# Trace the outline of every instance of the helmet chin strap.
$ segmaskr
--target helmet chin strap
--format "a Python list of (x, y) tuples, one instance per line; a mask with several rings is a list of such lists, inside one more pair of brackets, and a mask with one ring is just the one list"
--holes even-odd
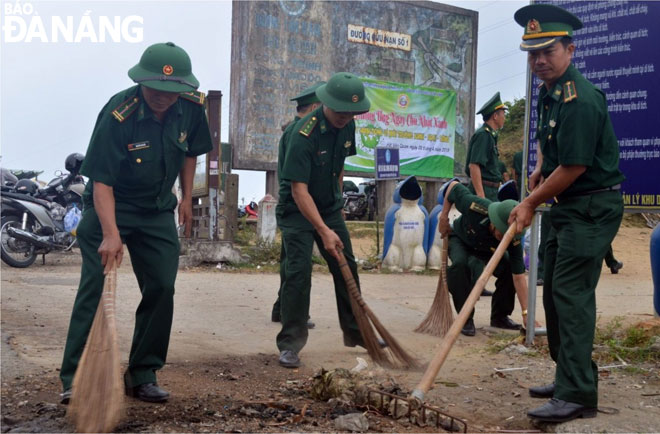
[(133, 79), (137, 83), (141, 83), (147, 81), (173, 81), (182, 84), (190, 86), (196, 89), (197, 87), (196, 85), (182, 78), (173, 76), (159, 75), (154, 76), (144, 77), (137, 79)]

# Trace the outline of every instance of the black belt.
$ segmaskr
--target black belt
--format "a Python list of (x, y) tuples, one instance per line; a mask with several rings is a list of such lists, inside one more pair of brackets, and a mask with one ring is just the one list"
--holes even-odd
[(482, 178), (482, 184), (485, 186), (487, 186), (495, 188), (499, 188), (501, 184), (500, 182), (495, 182), (484, 180)]
[(555, 202), (559, 202), (560, 200), (564, 200), (570, 198), (580, 196), (585, 196), (604, 192), (617, 191), (621, 190), (621, 184), (617, 184), (612, 186), (604, 188), (578, 192), (574, 192), (566, 194), (562, 194), (555, 198)]

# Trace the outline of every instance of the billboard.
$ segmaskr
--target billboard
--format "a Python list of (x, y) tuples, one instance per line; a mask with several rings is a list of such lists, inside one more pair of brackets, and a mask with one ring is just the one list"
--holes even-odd
[[(573, 64), (585, 77), (606, 94), (609, 112), (620, 146), (620, 168), (626, 177), (622, 185), (622, 193), (626, 211), (660, 211), (660, 134), (657, 129), (660, 110), (660, 51), (657, 46), (660, 36), (660, 2), (631, 1), (619, 2), (589, 1), (552, 1), (540, 3), (551, 3), (562, 7), (576, 15), (582, 20), (584, 27), (573, 34), (576, 50), (573, 56)], [(536, 164), (536, 145), (535, 135), (538, 122), (536, 108), (541, 82), (535, 77), (528, 80), (528, 133), (526, 139), (528, 146), (527, 173), (531, 173)]]
[[(278, 142), (282, 133), (281, 127), (295, 116), (295, 104), (288, 100), (303, 89), (340, 71), (351, 72), (371, 83), (386, 82), (402, 89), (425, 88), (424, 92), (441, 90), (443, 98), (453, 93), (455, 107), (452, 122), (452, 137), (441, 144), (451, 148), (442, 154), (451, 160), (453, 170), (444, 159), (437, 171), (427, 170), (428, 176), (444, 177), (463, 172), (467, 144), (473, 131), (476, 66), (477, 15), (475, 11), (429, 2), (250, 1), (232, 3), (232, 68), (229, 125), (230, 142), (234, 145), (234, 167), (239, 169), (276, 170)], [(349, 175), (373, 175), (373, 156), (370, 169), (354, 163), (346, 168)], [(449, 132), (440, 128), (435, 137), (446, 136)], [(435, 117), (429, 113), (417, 113), (428, 117)], [(405, 157), (402, 149), (402, 170)]]

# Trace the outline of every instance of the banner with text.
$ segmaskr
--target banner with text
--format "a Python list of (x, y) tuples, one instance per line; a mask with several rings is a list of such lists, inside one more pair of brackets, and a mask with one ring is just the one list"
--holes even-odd
[[(657, 126), (660, 109), (660, 50), (656, 47), (660, 37), (660, 2), (630, 1), (609, 2), (599, 1), (542, 1), (560, 6), (580, 17), (585, 27), (575, 32), (574, 39), (576, 49), (572, 59), (575, 66), (583, 75), (606, 94), (609, 112), (619, 142), (620, 154), (620, 168), (626, 177), (621, 189), (626, 210), (660, 211), (660, 133)], [(538, 120), (536, 110), (540, 82), (535, 76), (527, 89), (530, 100), (527, 173), (531, 173), (536, 164), (536, 143), (535, 136)]]
[(367, 96), (371, 102), (371, 111), (356, 117), (356, 140), (357, 154), (346, 159), (345, 170), (373, 173), (376, 147), (399, 148), (400, 166), (400, 174), (404, 176), (411, 175), (440, 178), (452, 178), (454, 171), (454, 137), (456, 117), (456, 95), (454, 91), (423, 87), (414, 87), (403, 84), (369, 79), (363, 79)]

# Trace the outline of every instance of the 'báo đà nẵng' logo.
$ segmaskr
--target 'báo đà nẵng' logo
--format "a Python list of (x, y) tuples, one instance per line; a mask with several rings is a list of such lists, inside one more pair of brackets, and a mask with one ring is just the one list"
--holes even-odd
[[(31, 2), (7, 2), (2, 5), (2, 35), (1, 39), (3, 43), (116, 43), (124, 42), (133, 43), (144, 42), (143, 17), (137, 15), (119, 16), (95, 15), (91, 9), (83, 10), (77, 15), (47, 15), (39, 12)], [(88, 5), (93, 3), (84, 3)]]

